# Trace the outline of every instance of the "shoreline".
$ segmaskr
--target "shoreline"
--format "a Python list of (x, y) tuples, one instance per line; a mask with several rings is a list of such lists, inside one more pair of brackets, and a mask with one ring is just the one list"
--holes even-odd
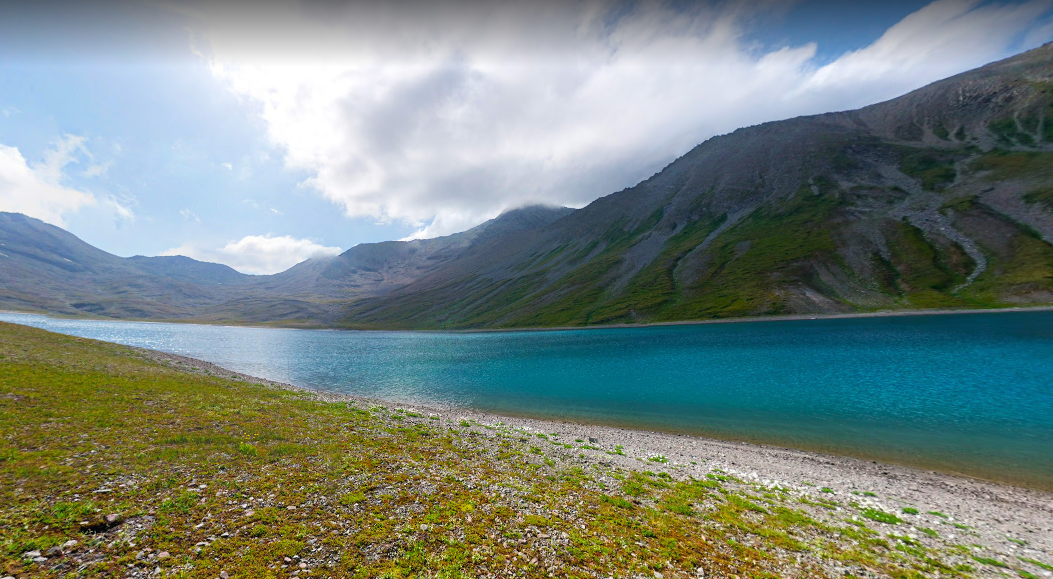
[[(846, 500), (896, 513), (914, 530), (938, 525), (942, 537), (958, 543), (975, 544), (1004, 553), (1008, 557), (1053, 558), (1053, 493), (970, 477), (805, 450), (611, 426), (510, 416), (456, 407), (442, 408), (416, 403), (398, 403), (310, 389), (238, 373), (198, 359), (141, 348), (130, 348), (141, 355), (164, 366), (296, 392), (318, 401), (350, 404), (363, 409), (400, 411), (405, 422), (464, 429), (471, 435), (491, 440), (510, 435), (537, 439), (537, 444), (585, 467), (616, 467), (628, 470), (666, 472), (678, 479), (703, 479), (714, 473), (729, 474), (743, 481), (790, 488), (807, 500)], [(568, 453), (561, 443), (573, 440), (583, 442)], [(906, 514), (903, 509), (917, 509), (918, 514)]]
[(932, 316), (1040, 312), (1053, 312), (1053, 305), (1019, 306), (999, 308), (953, 309), (911, 309), (862, 312), (798, 314), (658, 322), (609, 324), (599, 325), (496, 328), (445, 329), (366, 329), (341, 327), (265, 324), (244, 324), (231, 321), (215, 322), (175, 319), (112, 318), (64, 315), (38, 311), (20, 311), (0, 309), (0, 314), (39, 315), (54, 319), (65, 320), (170, 324), (187, 324), (209, 326), (296, 330), (364, 332), (492, 333), (505, 332), (535, 332), (616, 329), (746, 323), (854, 319)]

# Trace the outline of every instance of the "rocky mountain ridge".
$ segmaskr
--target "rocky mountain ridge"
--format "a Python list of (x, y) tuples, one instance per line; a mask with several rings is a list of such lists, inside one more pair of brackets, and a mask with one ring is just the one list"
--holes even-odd
[[(335, 258), (310, 260), (275, 276), (248, 276), (183, 261), (124, 263), (83, 250), (77, 259), (41, 247), (33, 256), (46, 267), (18, 269), (26, 283), (13, 283), (12, 264), (0, 256), (0, 307), (95, 315), (356, 328), (484, 328), (656, 322), (786, 314), (863, 312), (888, 309), (983, 308), (1053, 303), (1053, 43), (863, 109), (770, 122), (708, 139), (641, 184), (601, 198), (579, 210), (525, 207), (468, 231), (441, 239), (359, 245)], [(81, 265), (103, 277), (85, 284)], [(0, 218), (0, 242), (5, 242), (5, 222)], [(135, 270), (118, 280), (122, 266)]]

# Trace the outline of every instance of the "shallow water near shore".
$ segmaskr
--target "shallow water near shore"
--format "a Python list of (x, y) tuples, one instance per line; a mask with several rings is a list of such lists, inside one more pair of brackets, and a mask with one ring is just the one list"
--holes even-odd
[(411, 403), (466, 407), (489, 412), (730, 438), (881, 460), (1053, 490), (1053, 311), (885, 317), (531, 332), (467, 333), (417, 332), (350, 332), (55, 319), (38, 315), (0, 313), (0, 319), (69, 334), (199, 358), (239, 372), (302, 386), (407, 404)]

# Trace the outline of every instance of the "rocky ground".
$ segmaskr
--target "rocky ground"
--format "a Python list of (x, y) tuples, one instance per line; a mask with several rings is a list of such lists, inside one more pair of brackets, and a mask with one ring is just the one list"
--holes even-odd
[(925, 472), (803, 452), (679, 436), (387, 404), (317, 393), (238, 375), (203, 362), (0, 323), (0, 577), (497, 577), (1045, 577), (1051, 573), (1051, 495)]
[[(401, 408), (407, 422), (429, 422), (423, 416), (455, 420), (472, 434), (494, 439), (511, 435), (547, 437), (553, 447), (544, 450), (585, 466), (598, 466), (667, 473), (678, 480), (706, 477), (718, 472), (760, 486), (791, 489), (802, 497), (828, 504), (850, 503), (895, 514), (902, 522), (885, 528), (885, 536), (903, 534), (922, 543), (956, 542), (968, 545), (970, 552), (1007, 561), (1026, 559), (1053, 561), (1053, 497), (1049, 493), (911, 468), (792, 449), (666, 433), (496, 415), (468, 410), (406, 405)], [(150, 359), (182, 368), (297, 391), (331, 402), (348, 401), (366, 408), (388, 403), (334, 393), (315, 391), (233, 372), (201, 360), (148, 350), (141, 350)], [(812, 516), (833, 524), (845, 518), (843, 508), (815, 508)], [(1036, 575), (1053, 578), (1053, 569), (1038, 567)], [(564, 441), (577, 441), (570, 449), (564, 447)], [(940, 535), (939, 541), (930, 534), (930, 529)]]

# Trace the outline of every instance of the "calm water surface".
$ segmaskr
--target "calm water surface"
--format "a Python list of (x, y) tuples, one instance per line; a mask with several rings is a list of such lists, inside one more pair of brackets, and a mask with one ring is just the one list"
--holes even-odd
[(1053, 489), (1053, 312), (1014, 312), (976, 315), (946, 315), (530, 332), (470, 333), (408, 332), (346, 332), (54, 319), (36, 315), (0, 314), (0, 320), (31, 325), (62, 333), (154, 349), (203, 359), (236, 371), (303, 386), (406, 403), (431, 403), (518, 415), (571, 420), (713, 436), (831, 452), (920, 466)]

